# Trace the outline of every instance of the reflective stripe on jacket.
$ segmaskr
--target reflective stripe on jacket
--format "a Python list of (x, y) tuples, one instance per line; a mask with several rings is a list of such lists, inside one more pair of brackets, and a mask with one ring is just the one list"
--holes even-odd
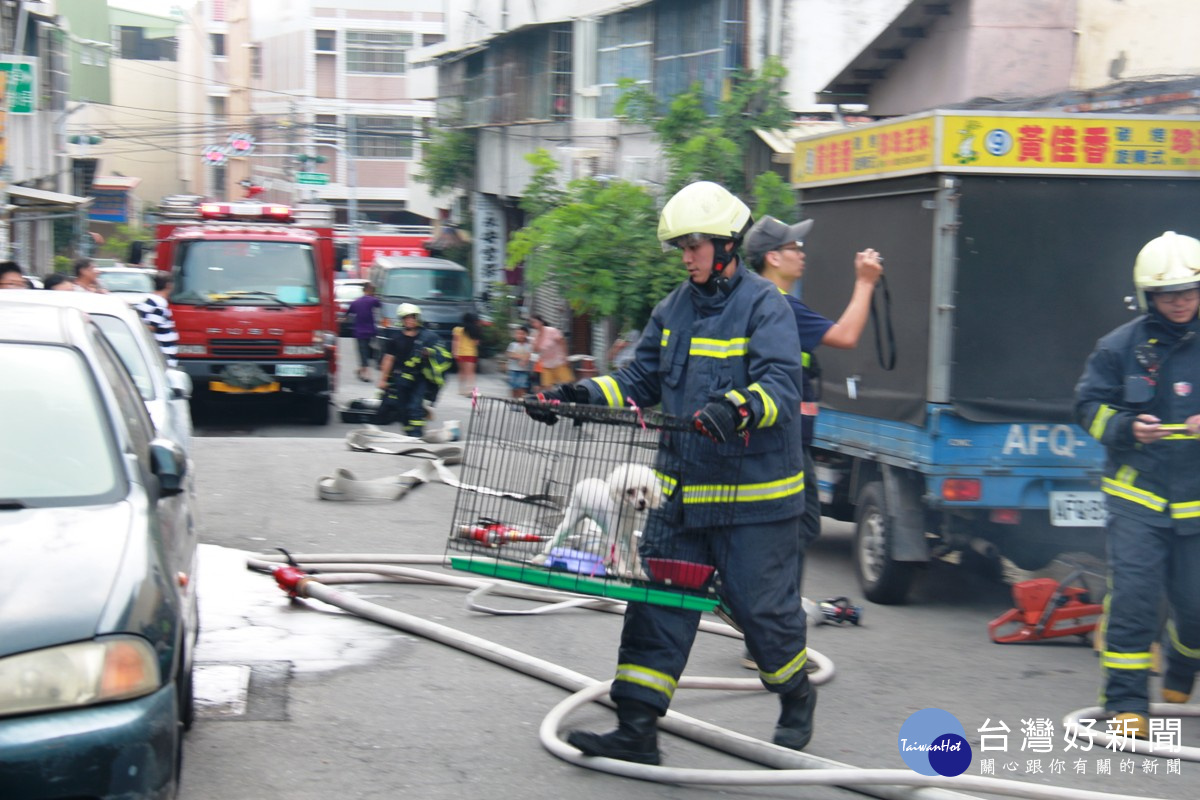
[(1147, 444), (1137, 443), (1131, 427), (1139, 414), (1150, 414), (1167, 424), (1182, 424), (1186, 419), (1200, 413), (1200, 322), (1193, 322), (1184, 330), (1168, 325), (1154, 314), (1145, 314), (1100, 338), (1076, 387), (1076, 421), (1107, 449), (1106, 469), (1101, 488), (1107, 496), (1110, 511), (1160, 527), (1170, 526), (1182, 533), (1200, 533), (1200, 439), (1177, 431), (1160, 441)]
[[(629, 365), (611, 375), (584, 381), (592, 403), (614, 407), (628, 407), (630, 399), (642, 408), (660, 404), (664, 412), (687, 419), (711, 401), (723, 399), (748, 407), (752, 416), (747, 437), (718, 445), (696, 437), (665, 436), (657, 466), (669, 484), (683, 490), (685, 526), (704, 526), (703, 506), (725, 501), (731, 491), (736, 491), (738, 523), (784, 519), (802, 513), (804, 473), (799, 412), (802, 368), (800, 344), (791, 310), (774, 285), (739, 265), (729, 282), (730, 292), (706, 294), (689, 282), (677, 288), (655, 308)], [(695, 452), (683, 459), (671, 442), (685, 441)]]

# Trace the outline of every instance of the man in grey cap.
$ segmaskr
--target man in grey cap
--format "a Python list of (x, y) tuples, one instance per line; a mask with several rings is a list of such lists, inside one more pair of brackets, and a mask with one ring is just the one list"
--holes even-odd
[[(869, 314), (873, 290), (883, 273), (882, 256), (870, 247), (855, 255), (855, 282), (850, 300), (836, 323), (813, 310), (790, 292), (805, 272), (804, 238), (814, 226), (812, 219), (789, 225), (771, 216), (762, 216), (746, 234), (743, 249), (749, 266), (777, 286), (785, 296), (794, 314), (801, 343), (803, 368), (802, 436), (804, 449), (806, 485), (805, 489), (806, 507), (801, 526), (801, 554), (798, 565), (798, 588), (801, 584), (805, 546), (820, 536), (820, 504), (814, 467), (810, 452), (817, 409), (813, 388), (814, 350), (821, 344), (840, 349), (852, 349), (857, 346)], [(743, 665), (754, 669), (753, 662), (743, 658)]]

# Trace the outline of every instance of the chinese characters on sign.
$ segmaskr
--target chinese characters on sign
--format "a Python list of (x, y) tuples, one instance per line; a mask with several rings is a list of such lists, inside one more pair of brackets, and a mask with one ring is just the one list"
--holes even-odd
[[(1021, 736), (1020, 746), (1010, 749), (1009, 735), (1013, 730), (1002, 720), (992, 721), (989, 717), (977, 731), (980, 735), (979, 774), (995, 776), (1005, 773), (1054, 775), (1067, 773), (1104, 775), (1121, 774), (1166, 775), (1181, 774), (1181, 758), (1163, 758), (1125, 753), (1126, 746), (1132, 739), (1132, 732), (1125, 727), (1126, 720), (1103, 720), (1105, 728), (1098, 728), (1096, 719), (1081, 719), (1078, 725), (1067, 725), (1062, 732), (1065, 754), (1055, 755), (1055, 723), (1047, 718), (1021, 718), (1019, 732)], [(1150, 718), (1150, 744), (1175, 753), (1181, 746), (1181, 720), (1177, 718)], [(1106, 734), (1110, 737), (1102, 748), (1093, 740), (1088, 731)], [(987, 755), (998, 751), (1003, 756)]]
[(490, 305), (490, 294), (496, 284), (504, 281), (507, 233), (503, 209), (494, 197), (480, 193), (474, 193), (474, 215), (473, 255), (476, 275), (476, 295), (481, 307), (487, 309)]
[(856, 176), (867, 176), (882, 173), (897, 173), (919, 169), (927, 169), (933, 166), (934, 145), (933, 138), (935, 118), (931, 117), (900, 123), (877, 126), (798, 143), (793, 161), (793, 183), (807, 183)]
[(1075, 114), (1036, 116), (1010, 113), (971, 115), (943, 112), (929, 112), (897, 121), (875, 123), (797, 141), (792, 161), (792, 184), (803, 187), (933, 171), (1054, 174), (1194, 174), (1200, 171), (1200, 119), (1163, 116), (1134, 117), (1123, 115)]
[(983, 116), (944, 116), (942, 120), (942, 151), (939, 159), (943, 165), (1047, 171), (1065, 170), (1164, 171), (1200, 170), (1200, 121), (1166, 118), (1147, 119), (1123, 118), (1110, 119), (1074, 116), (1054, 118)]

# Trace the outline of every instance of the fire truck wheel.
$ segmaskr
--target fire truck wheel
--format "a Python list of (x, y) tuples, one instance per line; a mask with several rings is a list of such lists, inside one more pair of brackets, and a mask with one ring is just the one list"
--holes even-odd
[(310, 395), (299, 398), (301, 404), (303, 419), (310, 424), (320, 426), (328, 424), (330, 417), (330, 399), (325, 395)]

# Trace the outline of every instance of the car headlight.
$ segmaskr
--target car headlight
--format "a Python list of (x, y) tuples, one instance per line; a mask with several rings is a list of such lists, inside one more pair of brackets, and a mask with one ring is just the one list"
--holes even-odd
[(143, 696), (157, 690), (162, 683), (158, 663), (152, 647), (146, 640), (137, 637), (121, 636), (54, 647), (0, 659), (0, 717), (35, 712), (51, 711)]
[(299, 356), (312, 355), (317, 356), (324, 355), (326, 348), (322, 345), (285, 345), (283, 348), (283, 355)]

